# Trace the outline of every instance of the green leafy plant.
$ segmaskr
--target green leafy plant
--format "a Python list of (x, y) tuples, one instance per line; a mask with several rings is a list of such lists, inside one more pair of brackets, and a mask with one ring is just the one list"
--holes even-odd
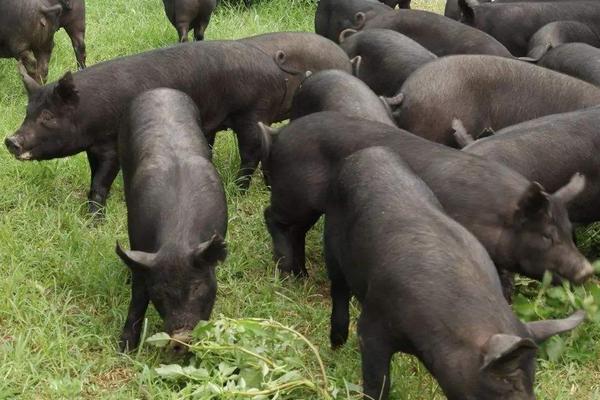
[[(518, 293), (513, 299), (513, 308), (520, 318), (525, 321), (554, 318), (562, 318), (579, 309), (585, 310), (589, 321), (595, 323), (600, 323), (600, 288), (596, 282), (590, 282), (582, 286), (574, 287), (566, 281), (559, 286), (551, 286), (552, 274), (547, 271), (541, 283), (522, 278), (517, 283)], [(578, 335), (576, 330), (574, 334), (551, 337), (541, 348), (541, 356), (552, 362), (558, 361), (563, 355), (568, 354), (568, 358), (586, 358), (570, 345)]]
[[(336, 385), (327, 375), (317, 348), (303, 335), (297, 331), (272, 320), (260, 319), (232, 319), (221, 317), (213, 321), (200, 323), (193, 332), (193, 341), (189, 344), (183, 343), (192, 355), (188, 364), (184, 366), (179, 364), (161, 365), (148, 373), (153, 374), (159, 378), (184, 384), (179, 394), (204, 399), (242, 398), (261, 399), (273, 398), (282, 399), (312, 398), (327, 399), (339, 398), (341, 392), (346, 394), (345, 398), (360, 398), (359, 387), (346, 383), (343, 392)], [(167, 333), (158, 333), (146, 339), (146, 343), (158, 347), (165, 347), (172, 339)], [(309, 360), (305, 360), (308, 353), (312, 356)]]

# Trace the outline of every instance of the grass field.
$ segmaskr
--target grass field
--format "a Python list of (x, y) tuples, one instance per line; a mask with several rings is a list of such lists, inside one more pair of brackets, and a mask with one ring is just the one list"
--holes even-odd
[[(85, 155), (45, 162), (19, 163), (2, 148), (0, 152), (0, 341), (0, 398), (45, 399), (176, 399), (182, 386), (163, 381), (146, 371), (169, 360), (167, 354), (146, 345), (131, 355), (118, 354), (116, 346), (129, 301), (130, 288), (126, 283), (128, 272), (114, 252), (115, 239), (127, 243), (122, 181), (120, 175), (113, 187), (104, 222), (96, 223), (87, 216), (85, 203), (89, 176)], [(328, 347), (329, 307), (328, 283), (321, 254), (320, 226), (310, 234), (307, 251), (311, 277), (303, 281), (280, 281), (271, 259), (271, 242), (262, 220), (262, 211), (268, 200), (268, 193), (260, 179), (256, 179), (248, 195), (237, 194), (233, 181), (238, 161), (235, 139), (229, 132), (219, 135), (216, 147), (215, 162), (226, 186), (230, 216), (228, 238), (229, 256), (218, 272), (219, 290), (213, 316), (272, 318), (303, 333), (319, 350), (329, 376), (342, 388), (346, 382), (360, 384), (360, 363), (355, 332), (344, 349), (333, 352)], [(176, 40), (176, 32), (168, 23), (159, 0), (88, 0), (88, 64), (171, 44)], [(552, 342), (538, 363), (536, 391), (540, 399), (600, 399), (600, 324), (597, 320)], [(315, 5), (307, 0), (265, 0), (250, 9), (219, 7), (207, 31), (208, 40), (238, 38), (265, 32), (288, 30), (312, 31)], [(534, 319), (550, 315), (562, 316), (583, 302), (593, 311), (593, 302), (600, 302), (600, 291), (596, 282), (574, 292), (563, 288), (545, 290), (539, 297), (537, 285), (524, 282), (516, 306), (521, 316)], [(397, 354), (394, 362), (392, 399), (438, 399), (443, 397), (434, 381), (414, 358)], [(18, 128), (24, 116), (26, 98), (13, 60), (0, 60), (0, 132), (7, 136)], [(66, 34), (61, 31), (56, 36), (57, 42), (50, 68), (51, 82), (76, 65)], [(414, 0), (415, 7), (441, 11), (442, 0)], [(161, 331), (160, 320), (152, 309), (148, 314), (148, 333)]]

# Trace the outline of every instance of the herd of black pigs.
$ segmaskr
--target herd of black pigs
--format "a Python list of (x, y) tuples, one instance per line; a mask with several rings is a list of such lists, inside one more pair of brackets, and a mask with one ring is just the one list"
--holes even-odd
[[(86, 68), (84, 0), (0, 0), (0, 56), (15, 59), (29, 98), (23, 124), (4, 144), (17, 160), (44, 160), (87, 152), (91, 174), (88, 209), (101, 218), (109, 190), (119, 170), (123, 170), (130, 251), (117, 244), (116, 252), (131, 271), (131, 301), (121, 338), (120, 349), (127, 352), (139, 344), (144, 314), (152, 301), (173, 340), (172, 350), (181, 353), (197, 321), (209, 319), (216, 297), (216, 265), (226, 258), (227, 207), (224, 189), (210, 156), (216, 133), (229, 128), (236, 133), (241, 161), (237, 182), (243, 192), (260, 163), (272, 199), (263, 214), (281, 273), (305, 278), (305, 234), (324, 213), (324, 253), (331, 284), (331, 346), (342, 346), (348, 338), (350, 298), (355, 295), (363, 306), (358, 323), (365, 398), (387, 399), (391, 356), (399, 350), (419, 357), (450, 400), (532, 399), (537, 348), (546, 338), (573, 329), (586, 318), (581, 310), (564, 319), (522, 323), (510, 308), (514, 273), (540, 280), (550, 270), (554, 282), (582, 283), (591, 278), (595, 271), (574, 243), (573, 225), (600, 221), (600, 87), (600, 0), (447, 0), (445, 16), (410, 8), (410, 0), (319, 0), (313, 32), (277, 32), (236, 40), (202, 41), (217, 0), (163, 0), (166, 14), (178, 33), (180, 44), (106, 61)], [(63, 27), (71, 37), (79, 70), (46, 85), (54, 32)], [(276, 131), (268, 125), (288, 119), (290, 123)], [(187, 43), (190, 30), (195, 40)]]

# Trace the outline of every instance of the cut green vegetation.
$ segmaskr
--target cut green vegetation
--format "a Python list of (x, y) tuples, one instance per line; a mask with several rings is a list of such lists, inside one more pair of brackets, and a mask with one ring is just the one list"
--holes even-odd
[[(282, 280), (277, 273), (272, 258), (270, 238), (263, 223), (262, 212), (268, 201), (268, 193), (260, 179), (255, 179), (248, 194), (240, 195), (233, 184), (238, 162), (237, 145), (231, 131), (219, 134), (214, 159), (226, 187), (230, 217), (228, 235), (229, 257), (218, 269), (219, 290), (212, 321), (196, 328), (191, 360), (175, 360), (157, 346), (164, 342), (160, 320), (154, 310), (149, 313), (145, 332), (150, 340), (137, 351), (127, 355), (117, 353), (117, 342), (129, 302), (128, 270), (114, 253), (115, 241), (127, 242), (122, 179), (118, 177), (109, 200), (105, 220), (98, 223), (86, 215), (86, 192), (90, 181), (85, 155), (43, 162), (17, 162), (0, 149), (0, 299), (0, 399), (92, 399), (269, 398), (292, 399), (356, 398), (361, 384), (360, 360), (355, 333), (341, 350), (333, 351), (328, 346), (330, 306), (328, 284), (322, 257), (320, 225), (309, 234), (307, 249), (310, 278), (303, 280)], [(597, 281), (580, 288), (550, 286), (521, 280), (514, 308), (524, 320), (565, 316), (576, 308), (586, 308), (590, 320), (574, 332), (551, 340), (539, 355), (536, 390), (539, 399), (600, 399), (600, 289)], [(88, 0), (88, 64), (172, 44), (178, 37), (167, 20), (160, 0)], [(263, 0), (249, 9), (220, 4), (205, 35), (208, 40), (238, 38), (267, 32), (293, 30), (312, 31), (315, 6), (310, 0)], [(394, 358), (391, 399), (440, 399), (444, 397), (432, 377), (415, 358), (399, 354)], [(3, 137), (15, 131), (23, 119), (27, 100), (13, 59), (0, 61), (0, 129)], [(56, 34), (57, 43), (50, 67), (50, 82), (76, 67), (68, 37), (62, 31)], [(413, 6), (441, 12), (443, 0), (413, 0)], [(598, 229), (582, 231), (580, 240), (592, 249)], [(353, 302), (354, 322), (359, 309)]]

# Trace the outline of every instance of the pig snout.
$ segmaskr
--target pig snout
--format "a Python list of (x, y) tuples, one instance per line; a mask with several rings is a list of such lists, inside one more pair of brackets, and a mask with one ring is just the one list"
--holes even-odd
[(594, 269), (589, 261), (582, 256), (578, 261), (568, 266), (562, 267), (564, 268), (559, 268), (557, 272), (564, 278), (570, 281), (575, 284), (581, 284), (591, 278), (594, 273)]
[(10, 153), (16, 156), (20, 154), (22, 147), (17, 137), (15, 136), (11, 136), (5, 139), (5, 144), (7, 148)]
[(192, 338), (191, 330), (179, 330), (170, 335), (172, 340), (169, 344), (169, 350), (176, 354), (182, 355), (188, 352), (188, 347), (185, 345), (190, 342)]

